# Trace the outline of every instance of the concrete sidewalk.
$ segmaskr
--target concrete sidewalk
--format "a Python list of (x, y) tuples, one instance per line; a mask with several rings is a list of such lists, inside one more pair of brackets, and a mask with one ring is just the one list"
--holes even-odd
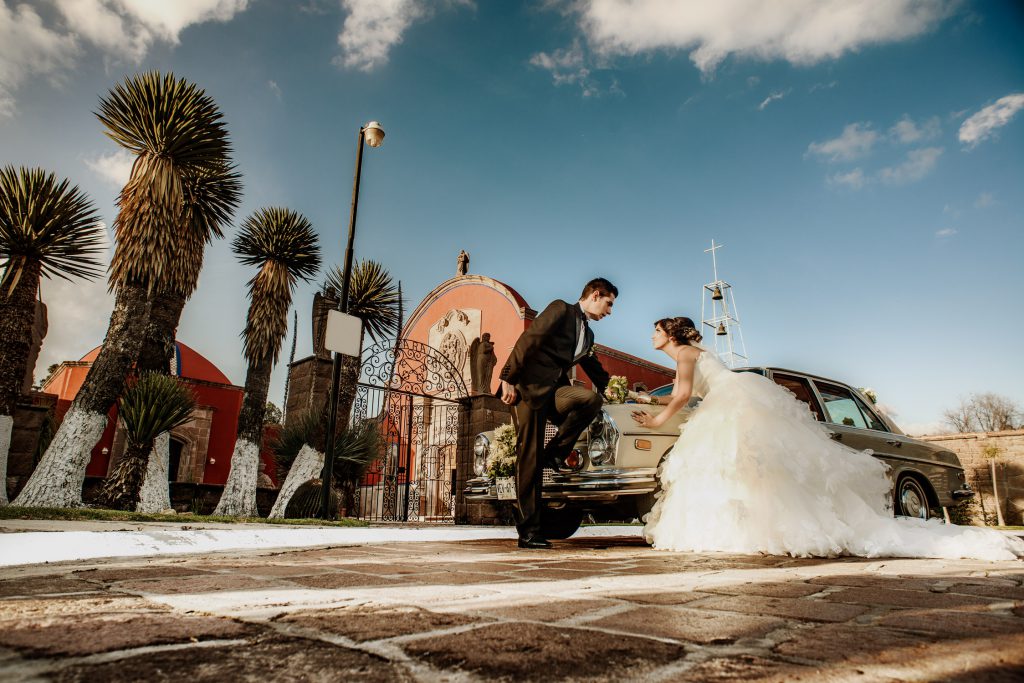
[[(517, 538), (512, 527), (396, 524), (382, 524), (360, 527), (201, 523), (33, 520), (2, 520), (0, 524), (0, 567), (118, 557), (150, 557), (164, 555), (195, 554), (252, 549), (280, 549), (385, 543), (455, 541)], [(577, 532), (577, 537), (640, 536), (641, 526), (587, 526)]]
[(0, 568), (0, 680), (105, 681), (523, 681), (740, 681), (1016, 681), (1024, 678), (1024, 562), (828, 559), (671, 553), (652, 550), (636, 537), (613, 536), (562, 541), (551, 551), (522, 551), (508, 539), (409, 543), (381, 543), (289, 551), (247, 551)]

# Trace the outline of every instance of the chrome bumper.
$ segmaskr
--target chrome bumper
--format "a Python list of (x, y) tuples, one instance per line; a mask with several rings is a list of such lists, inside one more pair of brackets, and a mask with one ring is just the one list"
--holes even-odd
[[(656, 487), (656, 468), (645, 468), (623, 469), (602, 468), (575, 473), (558, 473), (548, 469), (544, 470), (542, 494), (544, 499), (566, 500), (613, 501), (623, 495), (640, 495), (653, 492)], [(496, 494), (493, 481), (486, 477), (468, 480), (465, 494), (466, 500), (496, 500)]]
[(974, 491), (967, 487), (951, 491), (951, 495), (954, 500), (957, 501), (973, 497), (975, 495)]

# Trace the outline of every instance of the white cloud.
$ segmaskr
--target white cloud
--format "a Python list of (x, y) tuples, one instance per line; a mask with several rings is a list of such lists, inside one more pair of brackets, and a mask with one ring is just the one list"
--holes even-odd
[(854, 123), (846, 126), (839, 137), (821, 142), (812, 142), (808, 148), (808, 153), (826, 158), (830, 162), (850, 161), (867, 155), (879, 139), (879, 134), (870, 128), (870, 124)]
[(85, 159), (84, 162), (88, 168), (98, 175), (101, 179), (119, 189), (124, 187), (130, 176), (132, 167), (136, 158), (133, 154), (125, 150), (118, 150), (113, 152)]
[(959, 141), (971, 149), (981, 142), (993, 136), (998, 129), (1006, 125), (1024, 106), (1024, 93), (1015, 93), (1001, 98), (991, 105), (987, 106), (964, 121), (959, 130)]
[(282, 100), (282, 90), (274, 80), (267, 80), (267, 87), (271, 92), (278, 100)]
[(995, 201), (993, 193), (983, 192), (979, 196), (974, 203), (974, 208), (987, 208), (993, 205)]
[(941, 238), (951, 237), (959, 232), (956, 229), (950, 228), (944, 228), (936, 231), (935, 236)]
[(836, 87), (839, 83), (838, 79), (827, 83), (816, 83), (809, 88), (809, 93), (813, 93), (819, 90), (831, 89)]
[(867, 183), (867, 179), (864, 174), (861, 168), (856, 168), (848, 172), (840, 172), (832, 175), (827, 178), (828, 183), (832, 185), (841, 185), (846, 186), (852, 189), (861, 189)]
[(784, 92), (774, 91), (758, 105), (758, 110), (763, 111), (772, 101), (780, 100), (785, 97), (788, 92)]
[(568, 85), (575, 85), (579, 86), (584, 97), (596, 97), (606, 94), (623, 94), (614, 78), (610, 85), (604, 85), (599, 78), (595, 76), (587, 65), (587, 59), (583, 48), (577, 40), (570, 48), (556, 50), (550, 53), (542, 52), (534, 54), (531, 58), (529, 63), (533, 66), (550, 71), (555, 86)]
[(0, 116), (13, 114), (15, 104), (14, 92), (30, 78), (40, 75), (56, 82), (65, 77), (85, 43), (91, 44), (107, 55), (137, 63), (145, 56), (153, 43), (159, 41), (177, 45), (180, 33), (189, 26), (210, 21), (228, 21), (247, 7), (249, 0), (179, 0), (161, 2), (152, 0), (54, 0), (56, 25), (45, 26), (42, 17), (25, 3), (10, 9), (7, 0), (0, 0)]
[(919, 124), (914, 122), (908, 115), (904, 115), (889, 131), (891, 138), (903, 144), (910, 144), (935, 138), (942, 132), (938, 117), (933, 117)]
[(919, 181), (932, 170), (943, 152), (943, 148), (937, 147), (916, 149), (909, 152), (905, 161), (901, 165), (881, 169), (878, 174), (879, 179), (884, 183), (894, 185), (900, 185)]
[(630, 55), (657, 50), (689, 50), (689, 57), (703, 73), (710, 74), (728, 55), (763, 60), (782, 59), (794, 64), (806, 65), (837, 57), (869, 45), (902, 40), (928, 32), (951, 13), (956, 4), (955, 0), (791, 0), (785, 2), (767, 2), (756, 0), (590, 0), (579, 4), (580, 22), (593, 48), (605, 54)]
[(12, 117), (16, 108), (14, 93), (25, 81), (36, 76), (45, 76), (55, 80), (59, 74), (72, 65), (79, 49), (73, 36), (63, 35), (44, 26), (41, 18), (27, 3), (8, 8), (6, 0), (0, 0), (0, 117)]
[(413, 22), (427, 15), (427, 7), (424, 0), (342, 0), (342, 6), (349, 12), (337, 41), (344, 53), (335, 61), (346, 67), (370, 71), (374, 66), (386, 63), (391, 48), (402, 41), (402, 35)]

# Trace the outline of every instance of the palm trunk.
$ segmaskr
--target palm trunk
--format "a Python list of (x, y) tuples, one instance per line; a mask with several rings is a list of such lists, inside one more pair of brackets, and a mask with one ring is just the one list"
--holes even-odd
[(325, 455), (308, 444), (304, 444), (292, 464), (282, 485), (277, 498), (268, 518), (283, 518), (288, 504), (300, 486), (310, 480), (318, 478), (323, 468)]
[(139, 494), (153, 442), (142, 444), (128, 443), (124, 455), (115, 467), (114, 471), (109, 475), (96, 501), (100, 506), (112, 509), (131, 511), (135, 509), (139, 501)]
[[(163, 293), (154, 297), (152, 303), (137, 366), (140, 371), (150, 371), (168, 374), (175, 349), (176, 333), (186, 301), (185, 297), (174, 293)], [(158, 435), (149, 457), (141, 488), (137, 512), (159, 512), (171, 507), (168, 472), (169, 462), (169, 432)]]
[(167, 510), (172, 507), (170, 498), (168, 470), (169, 466), (169, 452), (170, 438), (168, 432), (162, 432), (155, 440), (153, 448), (149, 455), (146, 468), (141, 487), (138, 504), (135, 508), (137, 512), (155, 513)]
[(992, 479), (994, 503), (997, 517), (998, 526), (1005, 526), (1005, 523), (1001, 509), (1000, 500), (998, 490), (997, 482), (996, 463), (995, 459), (991, 459), (990, 462), (991, 475)]
[(264, 416), (273, 361), (269, 353), (261, 360), (250, 364), (247, 372), (243, 405), (239, 416), (238, 431), (228, 478), (220, 500), (213, 514), (220, 515), (253, 517), (257, 516), (256, 498), (259, 458), (262, 441)]
[(0, 485), (0, 505), (6, 505), (8, 501), (6, 488), (7, 464), (16, 405), (21, 396), (32, 346), (32, 329), (35, 319), (35, 299), (38, 288), (41, 266), (38, 261), (26, 262), (20, 280), (9, 297), (0, 291), (0, 345)]
[(126, 378), (138, 357), (149, 315), (146, 289), (133, 285), (125, 285), (118, 289), (106, 339), (82, 386), (47, 450), (24, 488), (15, 501), (17, 505), (32, 507), (76, 507), (81, 505), (82, 485), (93, 447), (100, 438), (107, 423), (107, 413), (124, 389)]

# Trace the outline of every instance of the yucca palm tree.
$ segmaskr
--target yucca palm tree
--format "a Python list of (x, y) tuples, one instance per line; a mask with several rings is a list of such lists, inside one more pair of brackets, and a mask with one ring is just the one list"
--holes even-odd
[[(398, 332), (401, 306), (401, 295), (388, 271), (378, 262), (371, 260), (363, 260), (354, 264), (350, 280), (348, 313), (363, 320), (363, 336), (368, 333), (375, 343)], [(360, 369), (360, 358), (342, 355), (339, 384), (337, 424), (342, 431), (348, 426), (350, 412), (355, 399)], [(339, 292), (343, 291), (343, 274), (336, 266), (328, 273), (326, 285), (333, 287)], [(364, 340), (361, 336), (360, 349)]]
[[(138, 370), (168, 373), (173, 354), (177, 330), (184, 307), (198, 285), (206, 245), (214, 239), (223, 237), (222, 226), (231, 221), (241, 197), (241, 177), (230, 164), (225, 163), (209, 168), (201, 168), (185, 177), (185, 207), (181, 238), (174, 244), (175, 254), (171, 261), (177, 265), (150, 298), (150, 313), (137, 365)], [(141, 512), (158, 512), (171, 506), (168, 481), (169, 453), (169, 435), (160, 435), (151, 451), (137, 510)]]
[(153, 296), (165, 281), (171, 280), (181, 258), (182, 233), (187, 222), (188, 179), (229, 164), (230, 147), (223, 117), (212, 98), (194, 84), (171, 75), (152, 72), (127, 78), (100, 101), (98, 116), (110, 138), (137, 156), (129, 179), (116, 200), (120, 211), (113, 224), (117, 244), (110, 268), (109, 283), (115, 294), (115, 305), (101, 351), (41, 462), (16, 501), (19, 505), (67, 507), (81, 505), (81, 488), (90, 455), (106, 424), (108, 411), (122, 391), (127, 376), (139, 356)]
[(170, 430), (188, 420), (195, 405), (195, 399), (189, 390), (176, 379), (166, 374), (146, 372), (140, 375), (138, 381), (128, 387), (119, 401), (118, 416), (123, 426), (126, 442), (126, 449), (121, 459), (108, 477), (96, 501), (100, 506), (123, 510), (134, 510), (139, 500), (139, 495), (150, 454), (157, 436)]
[(311, 224), (302, 214), (286, 208), (271, 207), (260, 209), (246, 218), (232, 244), (232, 250), (244, 265), (259, 266), (259, 272), (248, 282), (250, 305), (243, 334), (244, 354), (248, 363), (243, 403), (239, 418), (237, 436), (227, 483), (214, 514), (244, 516), (257, 515), (255, 494), (266, 404), (271, 373), (286, 335), (293, 291), (299, 279), (308, 281), (318, 272), (321, 260), (318, 240)]
[(15, 406), (22, 392), (31, 350), (36, 298), (41, 276), (92, 279), (102, 273), (98, 256), (103, 250), (104, 227), (88, 197), (66, 179), (58, 182), (54, 174), (41, 170), (8, 166), (0, 169), (0, 266), (3, 270), (0, 280), (0, 417), (0, 504), (7, 504), (6, 473)]

